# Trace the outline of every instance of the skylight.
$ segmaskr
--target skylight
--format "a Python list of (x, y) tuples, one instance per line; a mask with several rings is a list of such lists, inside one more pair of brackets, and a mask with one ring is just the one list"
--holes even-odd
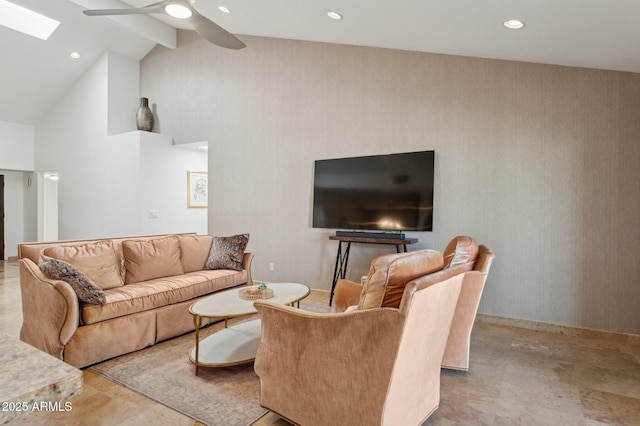
[(0, 0), (0, 25), (46, 41), (58, 26), (60, 22), (28, 9), (5, 0)]

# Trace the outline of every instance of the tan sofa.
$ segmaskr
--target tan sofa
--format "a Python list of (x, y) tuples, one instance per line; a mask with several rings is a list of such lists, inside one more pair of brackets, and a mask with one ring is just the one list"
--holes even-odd
[[(399, 307), (407, 284), (410, 280), (425, 284), (435, 283), (459, 274), (463, 276), (462, 286), (442, 362), (443, 368), (465, 371), (469, 369), (470, 351), (470, 337), (484, 287), (494, 255), (492, 251), (483, 245), (479, 245), (473, 238), (466, 236), (456, 236), (447, 246), (442, 255), (442, 262), (430, 262), (430, 267), (416, 270), (402, 275), (396, 273), (390, 279), (386, 270), (394, 264), (388, 261), (398, 255), (393, 254), (379, 257), (372, 262), (371, 269), (363, 285), (346, 280), (342, 280), (337, 283), (333, 307), (334, 312), (375, 307)], [(422, 273), (419, 278), (415, 275)]]
[[(332, 425), (420, 425), (438, 408), (440, 397), (440, 368), (464, 274), (456, 274), (434, 283), (421, 278), (433, 271), (442, 269), (444, 262), (442, 253), (430, 249), (379, 257), (373, 261), (367, 281), (373, 285), (361, 295), (366, 308), (346, 312), (323, 314), (304, 311), (266, 301), (254, 302), (262, 321), (262, 335), (255, 361), (255, 371), (260, 377), (261, 388), (260, 401), (261, 405), (294, 423), (307, 426)], [(394, 301), (399, 292), (398, 308), (381, 307), (387, 294)]]
[[(22, 340), (77, 367), (83, 367), (146, 347), (194, 329), (193, 319), (188, 310), (189, 306), (199, 299), (219, 290), (252, 283), (250, 268), (252, 254), (237, 250), (234, 254), (238, 257), (235, 264), (239, 270), (225, 269), (204, 270), (205, 263), (212, 262), (212, 247), (224, 246), (224, 238), (192, 234), (172, 234), (155, 236), (41, 243), (25, 243), (18, 246), (23, 314), (23, 323), (20, 336)], [(39, 267), (38, 262), (68, 263), (81, 284), (89, 284), (89, 290), (84, 294), (78, 292), (77, 283), (67, 280), (47, 278), (48, 269)], [(79, 296), (90, 303), (80, 302)]]

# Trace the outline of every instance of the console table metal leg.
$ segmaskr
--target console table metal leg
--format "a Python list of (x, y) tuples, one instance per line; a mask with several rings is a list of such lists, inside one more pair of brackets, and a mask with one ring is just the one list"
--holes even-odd
[(333, 280), (331, 289), (329, 305), (331, 306), (334, 293), (336, 285), (339, 279), (345, 279), (346, 273), (351, 242), (346, 242), (346, 248), (343, 254), (342, 249), (342, 242), (338, 242), (338, 248), (335, 267), (334, 270)]
[[(401, 244), (403, 245), (398, 244), (397, 246), (396, 244), (396, 252), (398, 253), (405, 252), (409, 251), (407, 249), (407, 245), (405, 244)], [(403, 250), (402, 252), (401, 248), (402, 246)]]

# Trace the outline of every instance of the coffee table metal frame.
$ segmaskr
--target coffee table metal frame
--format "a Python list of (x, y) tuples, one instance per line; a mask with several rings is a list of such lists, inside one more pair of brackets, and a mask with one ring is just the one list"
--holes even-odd
[[(254, 300), (246, 300), (239, 297), (238, 292), (242, 287), (235, 287), (230, 289), (215, 293), (196, 302), (190, 306), (189, 311), (193, 316), (195, 331), (195, 344), (189, 352), (189, 359), (195, 366), (195, 372), (197, 376), (199, 367), (220, 367), (236, 365), (253, 361), (260, 341), (261, 324), (259, 319), (242, 322), (229, 327), (229, 319), (242, 317), (258, 313), (253, 304)], [(265, 300), (292, 306), (297, 304), (310, 293), (309, 287), (303, 284), (293, 283), (266, 283), (274, 292), (274, 297)], [(203, 318), (215, 318), (224, 319), (225, 328), (201, 340), (199, 336)]]

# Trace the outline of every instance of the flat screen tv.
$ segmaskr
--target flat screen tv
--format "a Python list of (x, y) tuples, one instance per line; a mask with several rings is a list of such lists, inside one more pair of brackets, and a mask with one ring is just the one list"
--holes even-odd
[(416, 152), (321, 160), (315, 161), (314, 177), (313, 228), (323, 228), (371, 231), (431, 231), (433, 222), (434, 151)]

